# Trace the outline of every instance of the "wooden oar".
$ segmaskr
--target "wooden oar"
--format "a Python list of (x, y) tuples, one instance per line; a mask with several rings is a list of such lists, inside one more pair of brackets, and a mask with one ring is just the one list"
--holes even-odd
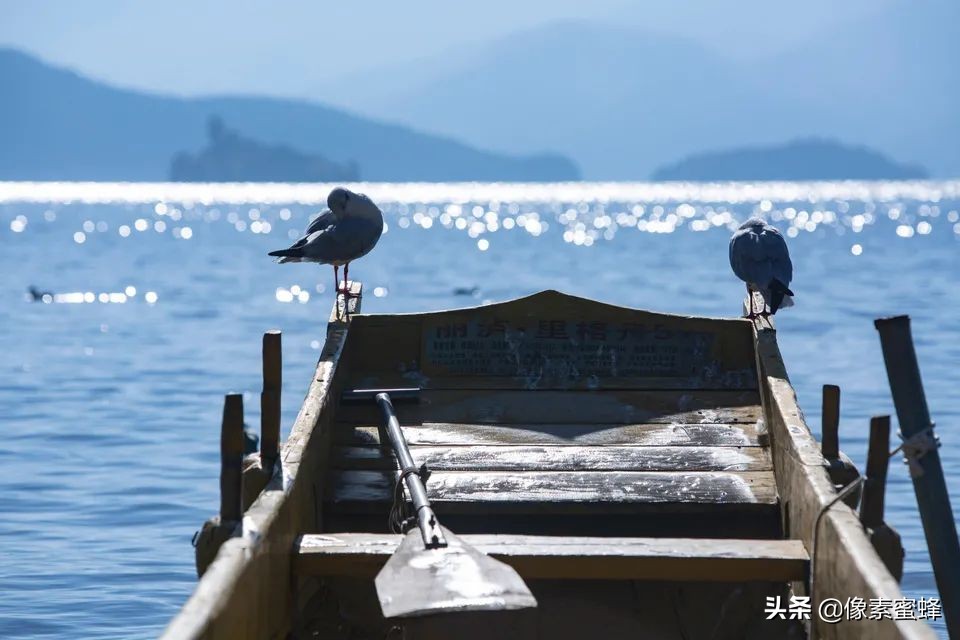
[(376, 577), (375, 584), (384, 617), (410, 617), (452, 612), (497, 611), (535, 607), (537, 603), (527, 586), (513, 568), (493, 559), (467, 544), (441, 525), (429, 502), (421, 474), (425, 471), (415, 465), (395, 412), (392, 401), (419, 401), (419, 389), (365, 389), (345, 392), (342, 396), (343, 403), (376, 402), (381, 412), (383, 423), (382, 431), (387, 437), (401, 467), (398, 483), (404, 481), (415, 511), (417, 529), (407, 531), (400, 545)]

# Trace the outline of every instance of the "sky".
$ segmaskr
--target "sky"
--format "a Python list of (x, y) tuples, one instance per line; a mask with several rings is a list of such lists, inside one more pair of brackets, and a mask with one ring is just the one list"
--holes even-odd
[(324, 87), (352, 74), (430, 57), (440, 57), (462, 45), (473, 44), (559, 20), (588, 20), (625, 25), (684, 36), (716, 48), (721, 55), (744, 57), (769, 55), (841, 22), (875, 11), (891, 0), (808, 0), (802, 3), (773, 0), (667, 0), (651, 2), (616, 0), (487, 0), (480, 2), (453, 2), (449, 0), (419, 0), (397, 1), (259, 0), (0, 0), (0, 45), (28, 51), (48, 61), (116, 85), (179, 95), (250, 93), (289, 97), (322, 98)]

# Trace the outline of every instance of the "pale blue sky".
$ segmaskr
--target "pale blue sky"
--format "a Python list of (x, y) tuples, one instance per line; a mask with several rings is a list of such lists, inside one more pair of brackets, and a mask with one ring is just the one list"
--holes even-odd
[(804, 2), (778, 2), (774, 0), (665, 0), (657, 2), (631, 2), (624, 0), (486, 0), (479, 2), (440, 0), (377, 1), (279, 0), (274, 2), (241, 0), (0, 0), (0, 46), (10, 46), (118, 85), (188, 95), (235, 92), (322, 98), (324, 84), (333, 78), (456, 50), (459, 45), (480, 42), (556, 20), (587, 19), (691, 37), (729, 56), (760, 56), (796, 43), (834, 25), (880, 9), (889, 0), (808, 0)]

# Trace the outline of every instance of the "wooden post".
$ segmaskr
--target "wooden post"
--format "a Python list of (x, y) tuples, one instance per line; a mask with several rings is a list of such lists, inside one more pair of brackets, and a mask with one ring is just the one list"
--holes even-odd
[(839, 439), (840, 397), (840, 388), (835, 385), (823, 385), (822, 393), (821, 448), (823, 457), (830, 460), (839, 458)]
[(933, 428), (926, 401), (910, 328), (910, 320), (907, 315), (875, 320), (875, 325), (879, 333), (885, 364), (902, 436), (906, 442), (929, 444), (920, 457), (913, 456), (911, 474), (949, 635), (960, 639), (960, 561), (960, 546), (939, 455), (934, 441)]
[(220, 487), (221, 494), (220, 513), (221, 524), (239, 521), (242, 516), (242, 464), (244, 445), (243, 420), (243, 399), (241, 394), (227, 394), (225, 398), (221, 435), (221, 464)]
[(872, 418), (870, 424), (870, 435), (866, 468), (866, 477), (861, 501), (860, 514), (860, 519), (864, 527), (875, 528), (883, 523), (885, 499), (885, 488), (889, 456), (888, 448), (889, 442), (890, 420), (889, 416), (878, 416)]
[(902, 578), (904, 553), (900, 535), (884, 522), (885, 486), (889, 459), (890, 416), (879, 416), (871, 419), (869, 444), (865, 479), (860, 508), (860, 519), (875, 549), (891, 573), (898, 581)]
[(261, 463), (265, 473), (270, 474), (279, 454), (281, 411), (282, 368), (282, 355), (281, 334), (280, 330), (271, 330), (263, 334), (262, 353), (263, 389), (261, 396)]

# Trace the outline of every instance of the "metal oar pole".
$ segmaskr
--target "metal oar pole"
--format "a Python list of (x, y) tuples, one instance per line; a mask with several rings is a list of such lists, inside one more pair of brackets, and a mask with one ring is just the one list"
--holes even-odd
[(381, 412), (385, 430), (395, 453), (400, 467), (400, 479), (404, 481), (413, 505), (418, 525), (423, 538), (424, 545), (428, 549), (447, 546), (446, 540), (428, 500), (420, 470), (414, 462), (400, 427), (389, 393), (376, 393), (375, 400)]
[(885, 364), (903, 440), (902, 448), (912, 479), (949, 635), (960, 639), (960, 545), (942, 467), (937, 449), (939, 445), (929, 413), (911, 333), (909, 315), (875, 320), (875, 326), (879, 332)]
[(420, 389), (366, 389), (343, 392), (341, 398), (344, 403), (368, 403), (375, 401), (382, 416), (381, 443), (386, 436), (396, 456), (400, 469), (399, 481), (405, 484), (415, 510), (418, 530), (405, 532), (399, 546), (376, 577), (375, 584), (382, 611), (386, 618), (420, 616), (444, 613), (511, 610), (536, 607), (536, 600), (525, 583), (513, 568), (486, 555), (441, 526), (430, 504), (421, 474), (426, 470), (415, 465), (394, 408), (393, 401), (419, 401)]

